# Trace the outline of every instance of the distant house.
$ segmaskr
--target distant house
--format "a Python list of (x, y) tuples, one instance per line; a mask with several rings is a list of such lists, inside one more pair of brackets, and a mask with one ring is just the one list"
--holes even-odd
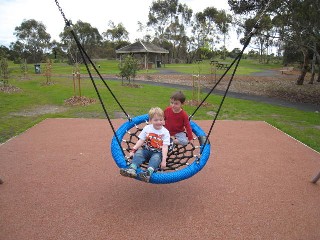
[(117, 54), (120, 54), (120, 61), (122, 61), (122, 55), (129, 54), (133, 54), (141, 59), (141, 63), (142, 67), (146, 69), (150, 69), (152, 67), (152, 63), (154, 63), (156, 67), (161, 67), (162, 58), (163, 54), (167, 54), (170, 52), (169, 51), (165, 49), (155, 45), (152, 43), (139, 41), (129, 45), (121, 48), (117, 50), (116, 51)]

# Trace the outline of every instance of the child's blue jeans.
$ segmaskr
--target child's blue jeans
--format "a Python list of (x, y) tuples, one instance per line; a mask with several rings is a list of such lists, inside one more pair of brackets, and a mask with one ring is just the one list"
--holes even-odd
[(137, 150), (133, 157), (132, 163), (136, 165), (136, 166), (140, 166), (143, 163), (149, 160), (148, 167), (152, 167), (155, 171), (158, 168), (162, 160), (162, 153), (153, 151), (144, 148), (142, 149)]
[(175, 134), (175, 138), (180, 142), (178, 143), (184, 146), (188, 144), (188, 142), (189, 142), (185, 132), (180, 132)]

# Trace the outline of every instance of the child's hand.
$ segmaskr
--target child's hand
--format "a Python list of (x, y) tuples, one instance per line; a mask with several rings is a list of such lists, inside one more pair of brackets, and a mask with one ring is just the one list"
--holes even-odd
[(132, 158), (137, 150), (134, 148), (133, 147), (129, 153), (130, 158)]
[(160, 168), (163, 169), (166, 167), (166, 161), (162, 161), (160, 165)]
[(131, 159), (134, 155), (134, 152), (132, 151), (130, 151), (129, 156)]

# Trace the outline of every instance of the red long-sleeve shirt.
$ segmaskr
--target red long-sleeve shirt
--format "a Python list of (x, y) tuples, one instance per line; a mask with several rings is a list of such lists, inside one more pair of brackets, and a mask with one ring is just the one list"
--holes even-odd
[(174, 113), (171, 106), (170, 106), (165, 109), (164, 113), (165, 119), (165, 126), (169, 131), (171, 136), (173, 136), (177, 133), (186, 131), (187, 135), (189, 141), (193, 139), (192, 131), (188, 117), (187, 113), (182, 109), (179, 113)]

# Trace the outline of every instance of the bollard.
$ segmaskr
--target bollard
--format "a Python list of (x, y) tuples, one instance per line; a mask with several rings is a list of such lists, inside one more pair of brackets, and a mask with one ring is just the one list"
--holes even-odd
[(311, 182), (315, 184), (320, 178), (320, 171), (312, 180)]

